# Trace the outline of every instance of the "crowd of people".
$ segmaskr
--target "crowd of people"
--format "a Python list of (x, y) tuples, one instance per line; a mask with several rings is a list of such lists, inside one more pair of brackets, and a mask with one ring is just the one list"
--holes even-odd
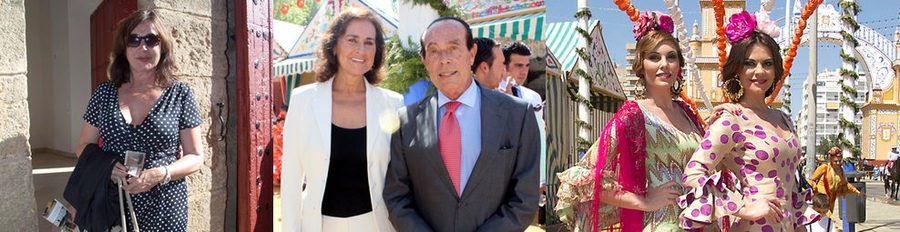
[[(489, 38), (474, 38), (467, 22), (456, 17), (441, 17), (431, 22), (420, 37), (420, 58), (436, 91), (415, 103), (404, 106), (401, 94), (375, 86), (385, 78), (385, 34), (379, 19), (370, 11), (347, 6), (328, 26), (317, 49), (316, 83), (296, 88), (290, 96), (291, 108), (279, 123), (280, 175), (283, 231), (522, 231), (533, 223), (545, 201), (545, 190), (539, 178), (539, 157), (546, 155), (542, 97), (522, 85), (527, 79), (532, 50), (520, 42), (501, 44)], [(558, 201), (553, 207), (562, 221), (579, 230), (618, 229), (625, 231), (683, 231), (688, 230), (793, 231), (826, 217), (840, 224), (833, 214), (835, 198), (848, 194), (862, 194), (848, 183), (841, 168), (840, 150), (831, 150), (829, 158), (808, 180), (797, 175), (802, 153), (794, 126), (786, 113), (768, 106), (764, 100), (772, 94), (783, 73), (781, 48), (756, 18), (745, 11), (731, 16), (726, 38), (732, 43), (722, 74), (724, 96), (732, 103), (717, 105), (709, 118), (702, 119), (692, 101), (683, 93), (685, 57), (673, 32), (672, 18), (660, 12), (643, 12), (634, 26), (635, 60), (631, 68), (640, 79), (640, 99), (626, 101), (603, 129), (601, 136), (576, 165), (558, 174), (561, 184), (556, 194)], [(140, 175), (134, 176), (117, 160), (99, 164), (94, 168), (135, 198), (130, 214), (138, 218), (128, 226), (150, 231), (185, 231), (188, 217), (185, 177), (197, 171), (204, 161), (198, 126), (202, 123), (191, 88), (174, 78), (171, 37), (153, 11), (137, 11), (122, 22), (116, 37), (109, 71), (110, 80), (99, 86), (88, 104), (78, 145), (81, 160), (100, 150), (121, 155), (130, 151), (147, 153), (147, 161)], [(85, 212), (75, 221), (92, 222)], [(106, 230), (110, 224), (90, 228)], [(808, 182), (810, 190), (798, 186)], [(885, 175), (884, 167), (874, 172)]]

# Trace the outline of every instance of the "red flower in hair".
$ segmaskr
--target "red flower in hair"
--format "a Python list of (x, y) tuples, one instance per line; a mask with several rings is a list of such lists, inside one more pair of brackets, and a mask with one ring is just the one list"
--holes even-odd
[(634, 37), (637, 42), (640, 38), (652, 31), (656, 30), (660, 30), (670, 34), (674, 32), (674, 22), (670, 16), (659, 12), (654, 11), (652, 12), (645, 12), (639, 16), (633, 27)]

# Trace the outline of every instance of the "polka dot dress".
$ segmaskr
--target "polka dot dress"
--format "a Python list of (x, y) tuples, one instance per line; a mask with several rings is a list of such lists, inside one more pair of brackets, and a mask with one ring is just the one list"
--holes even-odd
[[(148, 169), (168, 165), (176, 161), (180, 152), (179, 130), (197, 127), (202, 122), (192, 90), (186, 84), (176, 81), (166, 88), (141, 125), (133, 126), (126, 123), (118, 106), (117, 88), (108, 81), (100, 85), (90, 99), (84, 118), (86, 122), (99, 129), (103, 150), (115, 152), (123, 156), (125, 151), (139, 151), (147, 154), (144, 168)], [(188, 213), (186, 184), (184, 179), (174, 180), (165, 185), (158, 185), (146, 192), (132, 195), (137, 220), (141, 231), (186, 231)], [(129, 214), (128, 229), (133, 228)]]
[[(685, 185), (693, 188), (691, 192), (679, 198), (678, 203), (684, 208), (682, 226), (686, 228), (697, 228), (712, 222), (724, 215), (734, 215), (745, 203), (773, 197), (779, 200), (783, 208), (784, 219), (780, 222), (763, 218), (755, 221), (744, 220), (733, 217), (731, 227), (732, 231), (793, 231), (816, 220), (821, 216), (805, 203), (811, 196), (810, 191), (799, 192), (795, 186), (796, 182), (795, 176), (797, 165), (801, 157), (800, 148), (787, 115), (779, 122), (770, 122), (787, 124), (793, 133), (785, 137), (781, 137), (771, 129), (767, 129), (746, 115), (727, 112), (714, 123), (710, 124), (709, 130), (686, 168), (684, 180)], [(733, 191), (725, 186), (723, 173), (713, 170), (721, 163), (735, 176), (740, 186)]]

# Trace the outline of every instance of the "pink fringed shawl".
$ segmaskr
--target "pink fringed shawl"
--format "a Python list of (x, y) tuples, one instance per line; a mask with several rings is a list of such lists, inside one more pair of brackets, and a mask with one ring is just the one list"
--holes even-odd
[[(607, 124), (602, 132), (598, 146), (598, 154), (595, 167), (594, 190), (591, 215), (592, 225), (592, 231), (597, 231), (599, 224), (599, 211), (600, 201), (599, 197), (602, 190), (603, 169), (607, 169), (618, 172), (618, 183), (624, 191), (631, 192), (642, 196), (646, 194), (647, 181), (645, 168), (646, 152), (645, 122), (643, 114), (637, 102), (628, 100), (619, 110)], [(639, 210), (619, 208), (620, 223), (621, 231), (641, 231), (643, 226), (643, 212)], [(703, 134), (705, 133), (697, 117), (686, 103), (680, 101), (676, 101), (689, 117), (696, 128)], [(610, 140), (613, 138), (617, 139), (615, 156), (613, 159), (610, 168), (605, 168)], [(615, 134), (611, 134), (610, 128), (614, 128)]]

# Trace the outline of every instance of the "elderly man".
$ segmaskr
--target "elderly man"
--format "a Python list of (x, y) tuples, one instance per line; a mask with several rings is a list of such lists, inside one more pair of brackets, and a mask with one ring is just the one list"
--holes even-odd
[(539, 195), (538, 182), (538, 132), (532, 108), (525, 102), (488, 89), (473, 80), (471, 68), (477, 50), (468, 23), (455, 17), (442, 17), (432, 22), (423, 34), (421, 56), (429, 75), (437, 90), (434, 94), (399, 110), (400, 128), (393, 135), (391, 143), (391, 161), (388, 167), (383, 195), (393, 225), (399, 231), (524, 231), (532, 221), (537, 211)]

